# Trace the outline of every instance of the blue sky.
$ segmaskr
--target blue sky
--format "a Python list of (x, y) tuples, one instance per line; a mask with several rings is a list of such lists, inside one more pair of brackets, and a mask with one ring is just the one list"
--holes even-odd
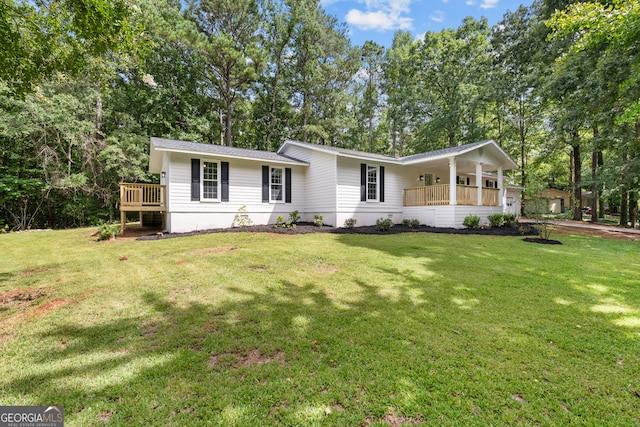
[(391, 45), (394, 33), (399, 29), (410, 31), (414, 36), (418, 37), (428, 31), (436, 32), (446, 28), (458, 28), (466, 16), (471, 16), (477, 19), (483, 16), (487, 18), (491, 27), (501, 20), (507, 10), (514, 11), (522, 4), (529, 6), (532, 1), (522, 0), (321, 0), (322, 5), (327, 12), (347, 24), (348, 33), (354, 45), (361, 45), (367, 40), (372, 40), (387, 47)]

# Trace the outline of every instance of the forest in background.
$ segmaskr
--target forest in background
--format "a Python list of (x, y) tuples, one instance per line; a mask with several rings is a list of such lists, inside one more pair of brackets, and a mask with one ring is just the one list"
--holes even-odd
[(568, 190), (573, 196), (572, 217), (582, 219), (580, 193), (591, 191), (593, 221), (607, 209), (620, 215), (620, 224), (637, 223), (640, 180), (640, 0), (573, 2), (569, 0), (541, 0), (506, 13), (500, 23), (490, 28), (485, 19), (466, 18), (458, 28), (426, 33), (422, 40), (399, 30), (388, 49), (371, 41), (353, 47), (342, 24), (323, 10), (319, 0), (192, 0), (183, 5), (179, 0), (4, 0), (0, 5), (0, 229), (61, 228), (92, 225), (117, 217), (119, 182), (158, 182), (147, 170), (150, 136), (275, 151), (285, 138), (399, 156), (493, 138), (520, 166), (509, 174), (532, 193), (548, 187)]

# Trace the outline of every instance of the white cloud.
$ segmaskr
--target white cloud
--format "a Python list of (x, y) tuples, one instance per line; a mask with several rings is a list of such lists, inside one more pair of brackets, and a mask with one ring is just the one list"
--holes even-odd
[[(351, 9), (345, 17), (346, 22), (360, 29), (365, 30), (377, 29), (378, 31), (397, 30), (397, 29), (408, 30), (412, 28), (413, 18), (402, 15), (410, 12), (410, 5), (412, 0), (358, 0), (359, 3), (363, 3), (367, 7), (365, 11), (357, 9)], [(325, 0), (328, 1), (336, 1), (334, 0)]]
[(468, 0), (464, 3), (468, 6), (473, 6), (477, 3), (473, 0)]
[(495, 8), (497, 5), (499, 0), (483, 0), (482, 5), (481, 3), (480, 8), (485, 9)]
[(444, 21), (445, 17), (443, 12), (439, 10), (436, 10), (434, 13), (429, 16), (430, 19), (435, 22), (440, 23)]

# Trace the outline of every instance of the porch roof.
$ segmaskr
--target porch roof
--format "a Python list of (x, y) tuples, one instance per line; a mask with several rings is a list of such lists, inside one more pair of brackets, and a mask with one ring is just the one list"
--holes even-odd
[(515, 169), (519, 165), (494, 141), (489, 139), (473, 143), (454, 147), (450, 147), (425, 153), (421, 153), (406, 157), (402, 159), (403, 164), (408, 165), (435, 163), (446, 161), (453, 157), (463, 161), (458, 167), (462, 171), (465, 167), (465, 162), (470, 169), (475, 171), (475, 163), (483, 163), (483, 171), (494, 171), (501, 167), (505, 170)]

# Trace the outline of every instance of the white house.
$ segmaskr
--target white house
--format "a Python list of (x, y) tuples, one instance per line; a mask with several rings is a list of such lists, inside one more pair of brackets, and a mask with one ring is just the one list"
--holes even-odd
[(380, 218), (391, 218), (396, 224), (405, 219), (419, 219), (420, 223), (428, 226), (461, 228), (465, 217), (472, 214), (480, 216), (483, 221), (492, 213), (519, 213), (520, 197), (517, 187), (506, 186), (503, 172), (518, 166), (494, 141), (490, 140), (399, 158), (334, 147), (286, 140), (277, 153), (157, 138), (150, 138), (150, 171), (161, 175), (161, 185), (121, 184), (121, 209), (123, 217), (126, 211), (161, 211), (165, 213), (165, 228), (169, 233), (232, 227), (243, 208), (254, 224), (274, 224), (278, 216), (288, 217), (289, 212), (297, 210), (303, 221), (312, 221), (315, 214), (323, 215), (325, 224), (341, 227), (347, 219), (354, 218), (358, 225), (372, 225)]

